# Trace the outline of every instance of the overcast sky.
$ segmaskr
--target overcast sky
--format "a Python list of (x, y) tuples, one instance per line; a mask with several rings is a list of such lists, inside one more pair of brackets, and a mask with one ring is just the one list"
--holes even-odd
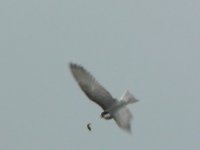
[[(0, 105), (0, 150), (7, 150), (100, 150), (122, 149), (131, 150), (200, 150), (200, 145), (200, 56), (200, 0), (170, 0), (166, 1), (156, 0), (38, 0), (0, 0)], [(119, 98), (126, 89), (135, 95), (139, 102), (129, 107), (134, 116), (132, 124), (132, 136), (119, 129), (113, 120), (107, 121), (100, 119), (101, 108), (87, 99), (78, 86), (71, 75), (68, 65), (71, 61), (82, 65), (93, 74), (100, 83), (112, 93), (113, 97)], [(92, 125), (92, 132), (87, 131), (86, 125), (89, 121)]]

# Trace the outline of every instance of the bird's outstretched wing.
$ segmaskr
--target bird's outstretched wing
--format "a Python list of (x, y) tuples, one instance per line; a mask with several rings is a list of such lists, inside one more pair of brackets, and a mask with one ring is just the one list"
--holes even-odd
[(104, 110), (110, 108), (116, 101), (116, 100), (112, 98), (111, 94), (102, 86), (100, 85), (90, 73), (81, 66), (73, 63), (70, 63), (70, 68), (72, 73), (74, 77), (78, 83), (81, 89), (82, 89), (89, 99), (90, 99), (94, 102), (101, 106)]
[(127, 107), (122, 107), (124, 108), (121, 108), (114, 113), (113, 116), (114, 119), (118, 126), (122, 129), (130, 133), (131, 133), (131, 122), (132, 118), (133, 118), (131, 113)]

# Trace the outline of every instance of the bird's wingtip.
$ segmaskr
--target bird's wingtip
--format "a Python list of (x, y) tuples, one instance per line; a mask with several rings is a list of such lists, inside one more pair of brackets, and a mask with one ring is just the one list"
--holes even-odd
[(70, 67), (75, 65), (75, 63), (71, 62), (69, 62), (69, 65)]
[(69, 62), (69, 65), (70, 69), (77, 68), (81, 66), (73, 62)]

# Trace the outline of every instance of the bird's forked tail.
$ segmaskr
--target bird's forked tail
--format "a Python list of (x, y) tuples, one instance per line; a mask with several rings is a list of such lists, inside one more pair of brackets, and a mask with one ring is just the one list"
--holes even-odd
[(129, 104), (134, 103), (139, 101), (127, 90), (126, 90), (120, 99), (122, 102), (125, 102), (125, 104)]

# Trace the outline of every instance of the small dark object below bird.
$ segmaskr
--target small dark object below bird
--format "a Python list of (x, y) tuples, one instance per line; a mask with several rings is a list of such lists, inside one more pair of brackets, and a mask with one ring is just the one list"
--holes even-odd
[(91, 131), (91, 123), (88, 123), (87, 126), (88, 130)]

